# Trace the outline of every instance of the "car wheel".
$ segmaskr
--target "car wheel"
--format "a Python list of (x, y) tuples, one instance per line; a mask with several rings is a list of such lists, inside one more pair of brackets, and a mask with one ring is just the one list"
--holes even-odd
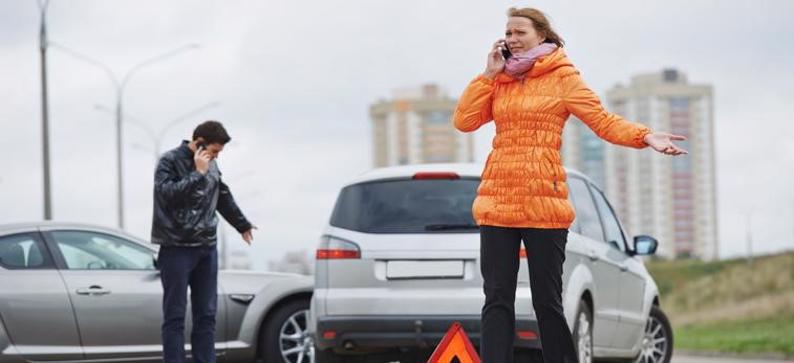
[(660, 308), (653, 306), (650, 313), (642, 340), (640, 353), (635, 362), (638, 363), (669, 363), (671, 359), (673, 350), (673, 332), (669, 320)]
[(580, 301), (573, 330), (573, 337), (580, 363), (592, 363), (593, 359), (592, 334), (592, 313), (588, 305), (584, 301)]
[(294, 300), (278, 308), (268, 320), (266, 324), (262, 340), (259, 344), (263, 347), (265, 363), (315, 363), (315, 352), (313, 340), (307, 331), (309, 308), (309, 300)]

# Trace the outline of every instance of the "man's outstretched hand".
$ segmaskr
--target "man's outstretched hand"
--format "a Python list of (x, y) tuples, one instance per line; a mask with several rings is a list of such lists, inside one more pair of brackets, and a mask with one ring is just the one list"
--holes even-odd
[(252, 225), (250, 229), (245, 232), (241, 234), (244, 241), (250, 246), (253, 240), (253, 230), (258, 229), (256, 226)]

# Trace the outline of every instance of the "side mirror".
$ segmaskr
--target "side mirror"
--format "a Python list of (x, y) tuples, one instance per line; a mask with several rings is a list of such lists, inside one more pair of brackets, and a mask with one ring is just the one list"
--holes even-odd
[(658, 241), (654, 238), (650, 236), (645, 235), (642, 235), (634, 237), (634, 255), (652, 255), (656, 252), (658, 245)]

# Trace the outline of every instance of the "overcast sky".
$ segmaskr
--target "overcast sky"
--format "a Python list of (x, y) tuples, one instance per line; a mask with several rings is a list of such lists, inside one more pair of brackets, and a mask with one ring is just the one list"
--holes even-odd
[[(453, 97), (458, 97), (469, 80), (482, 71), (489, 45), (502, 34), (508, 6), (534, 6), (546, 11), (567, 43), (568, 54), (592, 88), (601, 95), (617, 83), (628, 83), (632, 75), (674, 67), (687, 74), (690, 82), (714, 86), (720, 247), (723, 258), (746, 254), (747, 217), (750, 213), (756, 254), (794, 248), (794, 82), (793, 1), (693, 1), (689, 0), (641, 1), (426, 1), (154, 0), (51, 0), (48, 25), (52, 41), (106, 63), (119, 77), (142, 60), (192, 42), (201, 46), (145, 68), (131, 78), (125, 91), (124, 106), (129, 115), (157, 130), (186, 112), (216, 100), (221, 104), (165, 131), (162, 149), (174, 148), (202, 120), (212, 118), (224, 122), (234, 140), (220, 158), (221, 169), (244, 211), (259, 228), (251, 255), (256, 269), (292, 250), (314, 250), (341, 184), (372, 166), (368, 104), (391, 95), (392, 90), (436, 82)], [(53, 47), (49, 59), (51, 111), (53, 201), (55, 219), (116, 226), (115, 136), (113, 116), (94, 107), (98, 105), (114, 106), (114, 91), (104, 71)], [(38, 10), (35, 0), (1, 0), (0, 5), (0, 127), (6, 159), (0, 171), (0, 223), (42, 219), (41, 120), (38, 45)], [(153, 141), (135, 124), (124, 127), (126, 224), (128, 232), (147, 238), (150, 229), (153, 158)], [(490, 126), (477, 134), (477, 159), (484, 162), (493, 130)], [(234, 249), (246, 248), (235, 233)]]

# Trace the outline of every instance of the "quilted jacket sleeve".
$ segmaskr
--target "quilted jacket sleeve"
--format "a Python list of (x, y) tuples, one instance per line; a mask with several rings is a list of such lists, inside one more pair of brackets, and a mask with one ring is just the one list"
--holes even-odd
[(607, 112), (602, 105), (597, 95), (584, 83), (577, 71), (576, 72), (564, 77), (562, 81), (566, 91), (564, 102), (567, 110), (580, 119), (601, 138), (613, 144), (636, 148), (643, 148), (647, 146), (643, 138), (652, 131), (649, 128), (641, 124), (628, 121), (618, 115)]
[(455, 110), (453, 118), (455, 127), (462, 132), (472, 132), (492, 120), (492, 105), (493, 93), (495, 88), (494, 81), (481, 75), (476, 78), (468, 85), (460, 99)]

